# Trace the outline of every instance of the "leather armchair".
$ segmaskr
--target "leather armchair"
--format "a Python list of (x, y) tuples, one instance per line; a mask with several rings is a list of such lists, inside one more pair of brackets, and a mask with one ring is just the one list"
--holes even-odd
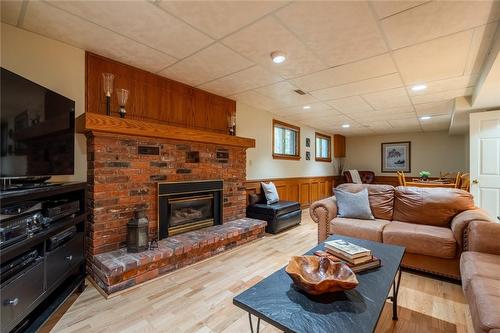
[[(375, 176), (374, 172), (370, 171), (358, 171), (359, 174), (361, 179), (362, 183), (366, 184), (370, 184), (374, 182), (375, 178)], [(352, 183), (353, 182), (349, 171), (344, 171), (344, 173), (343, 174), (346, 179), (347, 184), (348, 183)]]

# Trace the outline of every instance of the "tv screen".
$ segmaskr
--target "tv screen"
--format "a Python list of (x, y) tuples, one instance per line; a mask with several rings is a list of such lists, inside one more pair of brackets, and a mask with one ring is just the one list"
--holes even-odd
[(13, 177), (29, 177), (59, 175), (70, 175), (74, 173), (74, 119), (75, 105), (74, 101), (1, 67), (0, 124), (1, 147), (0, 166), (0, 177), (4, 178)]

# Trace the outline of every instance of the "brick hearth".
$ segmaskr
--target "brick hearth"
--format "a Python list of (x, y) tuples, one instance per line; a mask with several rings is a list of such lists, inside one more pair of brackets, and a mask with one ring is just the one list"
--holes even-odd
[[(126, 225), (136, 209), (145, 209), (149, 222), (149, 236), (157, 236), (157, 182), (192, 180), (201, 180), (222, 179), (224, 183), (224, 197), (223, 222), (244, 218), (246, 201), (244, 183), (246, 176), (246, 148), (157, 138), (146, 138), (134, 136), (123, 136), (95, 132), (87, 134), (89, 203), (91, 216), (88, 231), (88, 250), (90, 256), (97, 254), (119, 249), (125, 246), (127, 229)], [(138, 154), (138, 146), (159, 147), (159, 154), (155, 155)], [(216, 149), (226, 149), (229, 158), (222, 162), (217, 160)], [(199, 163), (189, 163), (189, 152), (199, 152)]]
[(243, 218), (237, 220), (171, 237), (160, 241), (158, 249), (151, 250), (138, 253), (127, 253), (126, 248), (96, 255), (91, 258), (90, 267), (91, 275), (102, 290), (109, 294), (132, 287), (140, 283), (157, 277), (174, 270), (210, 257), (239, 245), (258, 238), (264, 235), (267, 222), (248, 218)]

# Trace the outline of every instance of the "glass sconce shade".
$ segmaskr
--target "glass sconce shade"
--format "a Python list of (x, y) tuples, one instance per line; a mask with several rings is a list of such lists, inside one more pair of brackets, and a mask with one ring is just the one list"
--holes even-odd
[(114, 75), (110, 73), (102, 73), (103, 81), (103, 90), (107, 97), (110, 97), (113, 90), (113, 87)]
[(126, 111), (125, 107), (128, 99), (129, 93), (129, 91), (125, 89), (116, 89), (117, 98), (119, 106), (120, 107), (119, 110), (120, 117), (123, 118), (125, 117)]

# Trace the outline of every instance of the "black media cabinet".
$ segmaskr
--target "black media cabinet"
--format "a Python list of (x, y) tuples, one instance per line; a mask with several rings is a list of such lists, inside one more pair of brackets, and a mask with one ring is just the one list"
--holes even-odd
[[(86, 183), (61, 183), (48, 186), (42, 186), (37, 188), (0, 192), (0, 204), (1, 208), (16, 206), (28, 202), (48, 202), (66, 200), (80, 202), (78, 211), (66, 217), (56, 218), (39, 231), (0, 250), (0, 261), (5, 273), (6, 266), (27, 254), (36, 250), (36, 259), (13, 276), (2, 279), (0, 292), (1, 332), (35, 332), (76, 289), (83, 291), (85, 284), (85, 227), (87, 215), (86, 210)], [(54, 241), (56, 236), (65, 235), (60, 243)]]

